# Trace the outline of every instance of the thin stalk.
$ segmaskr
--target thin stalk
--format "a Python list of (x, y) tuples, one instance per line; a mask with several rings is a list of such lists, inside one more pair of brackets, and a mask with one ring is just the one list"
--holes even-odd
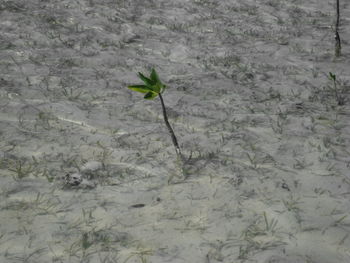
[(340, 99), (337, 88), (336, 80), (334, 77), (333, 81), (333, 85), (335, 94), (336, 100), (338, 103), (339, 105)]
[(340, 15), (339, 0), (336, 0), (336, 17), (335, 34), (335, 42), (336, 40), (335, 47), (335, 56), (338, 57), (341, 55), (341, 42), (339, 32), (340, 19)]
[(158, 94), (161, 102), (163, 115), (165, 123), (170, 134), (172, 139), (173, 145), (174, 145), (177, 156), (181, 159), (179, 160), (183, 160), (181, 151), (179, 146), (178, 143), (177, 139), (173, 130), (168, 121), (168, 119), (165, 106), (161, 93)]

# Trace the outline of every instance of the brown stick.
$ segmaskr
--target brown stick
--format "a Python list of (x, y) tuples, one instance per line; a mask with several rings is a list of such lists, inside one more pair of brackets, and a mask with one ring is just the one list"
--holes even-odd
[(164, 120), (170, 134), (172, 139), (173, 144), (175, 148), (177, 156), (180, 157), (181, 160), (183, 160), (181, 151), (177, 141), (177, 139), (173, 130), (168, 121), (165, 105), (162, 96), (160, 92), (159, 94), (158, 94), (161, 101), (162, 108)]
[(335, 42), (336, 40), (335, 47), (335, 56), (338, 57), (341, 55), (341, 42), (339, 32), (340, 19), (340, 15), (339, 0), (336, 0), (336, 17), (335, 34)]

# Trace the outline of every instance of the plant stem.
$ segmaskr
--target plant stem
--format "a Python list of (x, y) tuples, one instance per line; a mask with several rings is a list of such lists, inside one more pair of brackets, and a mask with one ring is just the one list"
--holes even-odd
[(162, 108), (164, 120), (170, 134), (172, 139), (173, 145), (174, 145), (177, 156), (181, 159), (179, 160), (183, 160), (181, 151), (177, 141), (177, 139), (173, 130), (168, 121), (168, 119), (165, 106), (161, 93), (158, 94), (161, 101)]
[(335, 47), (335, 56), (338, 57), (341, 55), (341, 42), (339, 32), (340, 17), (339, 4), (339, 0), (336, 0), (336, 17), (335, 34), (335, 42), (336, 40)]
[(339, 100), (339, 98), (337, 90), (336, 80), (334, 79), (333, 78), (333, 82), (334, 90), (337, 103)]
[(334, 90), (337, 103), (339, 104), (337, 105), (344, 105), (344, 99), (343, 101), (342, 96), (339, 95), (338, 92), (336, 81), (336, 79), (333, 79)]

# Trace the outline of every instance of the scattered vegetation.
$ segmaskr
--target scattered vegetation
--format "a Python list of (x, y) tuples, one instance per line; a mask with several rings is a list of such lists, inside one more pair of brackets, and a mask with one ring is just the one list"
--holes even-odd
[(29, 176), (29, 175), (35, 170), (32, 164), (26, 161), (26, 160), (19, 159), (17, 160), (9, 160), (9, 165), (8, 170), (12, 172), (13, 172), (13, 176), (15, 180), (19, 180)]
[[(0, 177), (3, 183), (0, 189), (0, 216), (3, 220), (0, 229), (0, 261), (21, 262), (85, 262), (122, 263), (160, 261), (164, 262), (184, 258), (182, 246), (200, 250), (204, 237), (212, 244), (203, 260), (208, 262), (250, 262), (268, 251), (279, 253), (288, 241), (288, 248), (298, 253), (300, 228), (311, 222), (313, 234), (323, 233), (331, 227), (339, 231), (349, 228), (349, 216), (345, 213), (347, 188), (350, 182), (345, 173), (350, 166), (348, 144), (348, 116), (347, 107), (349, 82), (341, 71), (348, 63), (343, 58), (330, 66), (330, 58), (342, 56), (341, 49), (346, 42), (346, 35), (342, 36), (339, 1), (336, 0), (337, 18), (334, 24), (328, 4), (318, 11), (316, 3), (309, 3), (306, 9), (301, 0), (284, 1), (266, 0), (259, 3), (240, 1), (192, 0), (185, 8), (175, 1), (148, 1), (145, 6), (136, 1), (89, 0), (83, 9), (73, 1), (40, 1), (6, 0), (0, 3), (0, 11), (4, 19), (0, 50), (5, 54), (0, 64)], [(142, 93), (147, 100), (159, 99), (164, 120), (178, 159), (182, 165), (182, 175), (191, 174), (191, 178), (176, 185), (163, 186), (163, 174), (171, 174), (164, 151), (163, 135), (150, 130), (148, 134), (128, 131), (130, 122), (136, 125), (153, 121), (158, 114), (143, 108), (131, 112), (130, 94), (121, 75), (134, 69), (160, 63), (169, 74), (169, 85), (186, 94), (175, 103), (185, 114), (173, 118), (163, 99), (166, 88), (153, 68), (149, 77), (139, 72), (143, 85), (130, 85), (129, 89)], [(70, 171), (77, 171), (88, 181), (99, 183), (99, 190), (86, 188), (59, 188), (53, 183)], [(349, 243), (349, 234), (344, 233), (331, 244), (341, 257)], [(186, 137), (180, 145), (170, 122), (180, 117)], [(148, 238), (150, 233), (157, 235), (163, 240), (169, 229), (175, 241), (164, 246)], [(101, 169), (82, 169), (92, 160), (101, 165)], [(222, 238), (224, 228), (233, 233), (228, 239)], [(335, 33), (335, 52), (332, 41), (323, 41)], [(313, 216), (323, 217), (315, 223), (323, 226), (314, 226)], [(187, 148), (189, 158), (184, 162), (183, 154)], [(327, 208), (335, 206), (335, 211), (328, 215)], [(178, 237), (184, 243), (174, 245)], [(309, 200), (315, 200), (315, 205), (308, 205)], [(52, 240), (46, 244), (46, 236)]]

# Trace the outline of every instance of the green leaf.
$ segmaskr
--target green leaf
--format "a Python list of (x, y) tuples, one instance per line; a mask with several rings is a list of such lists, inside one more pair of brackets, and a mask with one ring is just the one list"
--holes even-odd
[(144, 97), (144, 99), (149, 99), (150, 100), (155, 98), (158, 94), (159, 93), (152, 92), (148, 92)]
[(329, 72), (330, 78), (331, 79), (335, 81), (336, 79), (336, 75), (331, 72)]
[(162, 84), (157, 83), (157, 84), (152, 87), (153, 91), (157, 93), (160, 93), (161, 91)]
[(148, 86), (152, 86), (156, 84), (157, 83), (152, 80), (146, 77), (140, 72), (138, 74), (140, 79)]
[(129, 89), (146, 94), (144, 97), (146, 99), (154, 99), (157, 95), (161, 93), (165, 90), (166, 86), (162, 84), (156, 71), (153, 67), (149, 78), (144, 75), (140, 72), (138, 72), (138, 75), (141, 80), (146, 84), (144, 85), (134, 85), (128, 86)]
[(129, 89), (142, 93), (147, 93), (153, 90), (149, 87), (145, 85), (132, 85), (128, 86)]
[(161, 84), (161, 82), (158, 75), (155, 70), (154, 68), (153, 68), (150, 75), (151, 80), (158, 84)]

